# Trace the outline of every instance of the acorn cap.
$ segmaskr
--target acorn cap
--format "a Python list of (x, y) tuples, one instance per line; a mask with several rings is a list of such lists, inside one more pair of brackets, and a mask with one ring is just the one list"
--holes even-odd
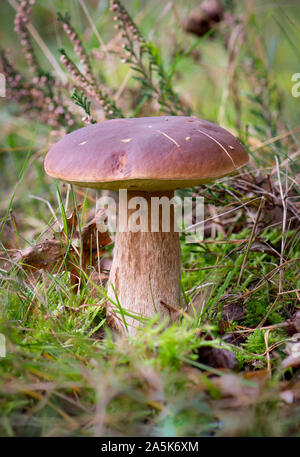
[(161, 117), (131, 118), (109, 120), (82, 128), (66, 135), (49, 150), (44, 163), (45, 171), (51, 176), (70, 183), (85, 187), (117, 190), (121, 188), (126, 189), (149, 191), (171, 190), (199, 185), (231, 173), (248, 162), (248, 155), (243, 145), (226, 130), (210, 122), (191, 117), (177, 116), (163, 116)]

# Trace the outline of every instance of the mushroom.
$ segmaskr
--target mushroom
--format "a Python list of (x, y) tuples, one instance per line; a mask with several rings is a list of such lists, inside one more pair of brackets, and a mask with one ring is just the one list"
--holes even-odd
[[(140, 202), (140, 197), (144, 197), (148, 204), (148, 220), (145, 231), (117, 230), (114, 248), (114, 256), (108, 284), (108, 317), (113, 326), (121, 332), (128, 330), (129, 334), (134, 335), (139, 323), (135, 315), (151, 318), (157, 312), (174, 320), (178, 316), (181, 305), (180, 275), (181, 255), (179, 236), (173, 225), (174, 209), (171, 204), (171, 222), (169, 231), (163, 231), (161, 212), (157, 231), (151, 231), (151, 211), (153, 207), (153, 197), (173, 198), (175, 189), (197, 186), (232, 173), (248, 161), (248, 154), (240, 142), (226, 130), (210, 122), (191, 117), (179, 116), (164, 116), (160, 117), (132, 118), (109, 120), (82, 128), (66, 135), (50, 149), (45, 160), (45, 171), (51, 176), (82, 187), (113, 190), (126, 189), (128, 201)], [(119, 314), (114, 314), (112, 301), (126, 311), (126, 326)], [(130, 206), (125, 217), (128, 223), (134, 209)]]

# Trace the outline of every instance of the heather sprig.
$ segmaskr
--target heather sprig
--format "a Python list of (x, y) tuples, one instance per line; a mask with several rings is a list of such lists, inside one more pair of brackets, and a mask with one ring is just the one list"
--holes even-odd
[(70, 21), (71, 19), (70, 15), (66, 12), (64, 16), (62, 13), (58, 12), (57, 15), (58, 20), (63, 23), (63, 28), (66, 34), (69, 38), (74, 47), (74, 49), (79, 59), (79, 60), (83, 67), (83, 72), (87, 80), (93, 83), (96, 83), (92, 70), (89, 57), (83, 46), (82, 42)]
[(14, 28), (15, 32), (19, 35), (21, 44), (24, 50), (24, 54), (27, 61), (29, 67), (36, 73), (39, 69), (39, 65), (36, 58), (29, 33), (27, 29), (27, 25), (29, 22), (29, 17), (32, 11), (32, 8), (36, 0), (21, 0), (18, 6), (17, 11), (14, 22)]
[[(57, 129), (75, 127), (75, 119), (69, 109), (65, 95), (71, 96), (72, 83), (62, 83), (49, 73), (43, 70), (40, 66), (33, 49), (28, 29), (29, 19), (35, 0), (22, 0), (19, 4), (15, 20), (15, 30), (19, 34), (28, 64), (34, 75), (29, 81), (10, 65), (7, 59), (5, 63), (8, 87), (11, 93), (11, 98), (17, 102), (21, 111), (28, 112), (30, 117), (35, 116), (38, 111), (40, 121)], [(124, 61), (128, 62), (135, 71), (140, 74), (135, 76), (141, 85), (141, 93), (147, 100), (152, 98), (158, 101), (162, 112), (173, 115), (180, 114), (188, 114), (189, 112), (182, 104), (171, 85), (171, 76), (165, 72), (159, 52), (151, 43), (147, 43), (144, 37), (123, 5), (118, 0), (111, 0), (111, 8), (114, 13), (115, 27), (121, 31), (125, 56)], [(69, 13), (58, 13), (58, 19), (62, 24), (64, 30), (73, 45), (75, 52), (79, 59), (80, 67), (68, 56), (65, 50), (61, 50), (61, 61), (76, 82), (76, 88), (72, 96), (76, 105), (81, 107), (85, 111), (85, 116), (82, 120), (87, 123), (95, 122), (92, 117), (90, 111), (91, 102), (87, 100), (87, 96), (100, 105), (104, 112), (107, 119), (124, 117), (121, 109), (117, 107), (115, 102), (94, 76), (89, 56), (85, 49), (81, 40), (71, 23), (71, 19)]]
[(86, 115), (86, 116), (83, 120), (84, 122), (88, 124), (93, 124), (97, 122), (92, 118), (90, 110), (91, 101), (88, 101), (87, 96), (84, 96), (84, 92), (78, 93), (77, 89), (75, 87), (73, 92), (72, 97), (75, 102), (75, 104), (83, 109)]
[[(252, 52), (246, 63), (246, 70), (250, 76), (249, 79), (252, 89), (251, 93), (248, 93), (247, 95), (252, 104), (251, 113), (257, 121), (252, 125), (256, 129), (259, 136), (268, 137), (276, 137), (278, 134), (278, 115), (280, 111), (281, 95), (276, 83), (269, 81), (269, 70), (259, 57)], [(275, 142), (271, 147), (274, 152), (278, 152), (279, 143)]]
[(40, 70), (38, 76), (33, 79), (34, 84), (39, 86), (45, 89), (45, 101), (48, 105), (47, 108), (48, 112), (53, 113), (53, 117), (50, 116), (48, 124), (58, 128), (61, 124), (61, 122), (65, 123), (67, 127), (73, 127), (75, 122), (74, 119), (61, 95), (59, 88), (56, 84), (54, 77), (48, 72), (44, 72)]
[(146, 45), (146, 41), (133, 20), (132, 19), (128, 12), (119, 0), (110, 0), (110, 9), (115, 15), (113, 20), (117, 22), (115, 25), (115, 29), (124, 29), (124, 32), (130, 33), (130, 35), (142, 45)]
[(62, 96), (61, 90), (65, 89), (64, 85), (53, 77), (50, 72), (46, 71), (41, 67), (35, 54), (28, 28), (30, 21), (30, 16), (36, 0), (21, 0), (18, 4), (17, 10), (14, 22), (14, 29), (20, 38), (20, 43), (23, 48), (28, 67), (33, 75), (32, 79), (28, 79), (21, 75), (21, 74), (8, 59), (5, 52), (1, 49), (1, 60), (3, 72), (6, 76), (8, 96), (11, 100), (17, 103), (21, 113), (26, 113), (29, 118), (36, 118), (37, 112), (39, 117), (40, 122), (49, 125), (58, 131), (63, 128), (67, 130), (75, 124), (74, 118)]
[(30, 82), (25, 79), (8, 59), (4, 50), (0, 50), (1, 70), (5, 76), (7, 85), (7, 97), (12, 101), (17, 103), (20, 113), (26, 114), (29, 118), (36, 119), (37, 113), (41, 123), (49, 125), (59, 130), (63, 127), (68, 128), (74, 125), (75, 122), (72, 115), (63, 101), (59, 90), (55, 84), (54, 79), (50, 73), (38, 69), (38, 74), (34, 76)]
[(143, 36), (127, 11), (119, 0), (110, 0), (110, 9), (114, 14), (115, 28), (121, 31), (121, 36), (123, 40), (123, 47), (126, 57), (121, 59), (123, 63), (129, 63), (131, 68), (140, 75), (135, 77), (141, 84), (144, 92), (148, 99), (155, 98), (160, 105), (163, 112), (173, 115), (184, 114), (190, 114), (189, 109), (184, 106), (173, 89), (171, 83), (171, 79), (172, 73), (168, 76), (161, 61), (159, 51), (151, 43), (147, 43)]
[(64, 49), (60, 49), (61, 54), (61, 62), (72, 76), (80, 87), (84, 88), (85, 91), (97, 101), (98, 101), (105, 113), (105, 116), (109, 119), (123, 117), (121, 110), (117, 107), (114, 101), (105, 93), (93, 83), (86, 78), (76, 65), (67, 54)]
[[(9, 91), (15, 89), (16, 95), (18, 98), (13, 101), (19, 101), (20, 96), (27, 96), (29, 92), (29, 86), (24, 83), (22, 75), (18, 72), (11, 62), (8, 59), (4, 50), (0, 48), (0, 54), (1, 70), (4, 75), (6, 80), (7, 90)], [(23, 90), (23, 93), (21, 94), (20, 90)]]

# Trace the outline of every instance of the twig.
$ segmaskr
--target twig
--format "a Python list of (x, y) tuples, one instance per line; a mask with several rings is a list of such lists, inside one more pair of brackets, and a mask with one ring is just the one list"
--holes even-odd
[(300, 128), (300, 126), (298, 126), (287, 132), (285, 132), (270, 139), (263, 142), (257, 146), (251, 148), (251, 152), (254, 152), (268, 145), (292, 135), (292, 133), (299, 130)]
[(84, 0), (79, 0), (79, 2), (95, 34), (106, 56), (107, 57), (108, 57), (108, 53), (107, 48), (95, 25), (95, 24), (92, 19), (86, 6)]
[(271, 378), (272, 373), (271, 369), (270, 356), (270, 351), (268, 343), (269, 334), (271, 330), (272, 329), (268, 329), (265, 333), (264, 335), (264, 339), (266, 347), (266, 353), (267, 365), (268, 377)]
[(261, 214), (263, 208), (265, 203), (265, 199), (266, 198), (262, 197), (255, 221), (255, 222), (252, 228), (251, 234), (249, 240), (244, 257), (239, 276), (237, 283), (237, 286), (239, 286), (245, 267), (247, 261), (251, 246), (252, 246), (254, 239), (256, 230)]
[[(284, 197), (280, 175), (279, 164), (277, 156), (275, 156), (276, 166), (278, 179), (278, 183), (279, 187), (283, 210), (282, 234), (281, 241), (280, 263), (281, 266), (283, 262), (283, 256), (285, 244), (285, 237), (286, 223), (287, 213), (286, 200)], [(283, 272), (284, 271), (280, 270), (279, 290), (279, 294), (282, 290), (282, 286)]]
[(186, 232), (190, 231), (194, 229), (198, 226), (212, 220), (216, 219), (216, 217), (220, 217), (233, 212), (249, 204), (255, 202), (253, 201), (261, 200), (261, 197), (257, 197), (253, 199), (246, 202), (245, 203), (234, 208), (212, 217), (208, 218), (203, 221), (201, 221), (186, 228), (185, 231)]
[(294, 262), (300, 261), (300, 257), (296, 257), (288, 260), (283, 263), (275, 268), (265, 275), (263, 280), (260, 281), (258, 285), (251, 290), (246, 292), (243, 294), (232, 298), (232, 301), (235, 301), (244, 299), (248, 297), (259, 290), (264, 286), (265, 282), (271, 279), (279, 271), (283, 268), (290, 264)]

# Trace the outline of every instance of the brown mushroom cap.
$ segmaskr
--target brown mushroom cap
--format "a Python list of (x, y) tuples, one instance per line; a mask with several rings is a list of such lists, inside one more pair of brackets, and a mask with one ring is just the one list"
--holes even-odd
[(248, 155), (242, 144), (226, 130), (210, 122), (191, 117), (177, 116), (163, 116), (161, 117), (131, 118), (110, 120), (79, 129), (65, 136), (49, 150), (45, 160), (45, 171), (51, 176), (80, 186), (116, 190), (121, 188), (146, 191), (171, 190), (199, 185), (231, 173), (248, 162)]

